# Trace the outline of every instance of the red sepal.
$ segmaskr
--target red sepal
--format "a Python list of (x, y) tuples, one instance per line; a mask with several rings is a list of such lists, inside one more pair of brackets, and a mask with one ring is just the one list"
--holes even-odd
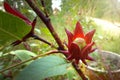
[(93, 30), (89, 32), (85, 35), (85, 39), (87, 44), (91, 43), (93, 36), (95, 32), (95, 30)]
[(18, 11), (17, 10), (12, 8), (7, 2), (4, 2), (4, 5), (5, 11), (18, 17), (24, 20), (27, 24), (31, 24), (31, 21), (26, 17)]

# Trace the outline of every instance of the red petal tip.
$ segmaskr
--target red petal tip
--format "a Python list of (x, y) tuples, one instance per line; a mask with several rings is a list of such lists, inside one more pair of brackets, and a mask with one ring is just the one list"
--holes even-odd
[(86, 32), (85, 39), (87, 44), (91, 43), (93, 36), (96, 30), (95, 29), (91, 31), (90, 30), (87, 34)]
[(66, 29), (65, 29), (68, 39), (68, 47), (69, 47), (73, 40), (73, 34), (69, 31)]
[(84, 33), (81, 25), (78, 21), (76, 24), (76, 27), (74, 33), (75, 39), (76, 37), (80, 37), (84, 38)]

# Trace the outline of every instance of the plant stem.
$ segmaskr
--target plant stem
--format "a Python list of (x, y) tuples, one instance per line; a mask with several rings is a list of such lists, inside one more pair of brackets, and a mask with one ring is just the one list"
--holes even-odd
[(79, 76), (82, 76), (80, 77), (84, 80), (88, 80), (88, 77), (87, 79), (81, 70), (78, 65), (77, 66), (75, 62), (72, 62), (72, 64), (76, 71), (78, 72)]
[(44, 39), (34, 34), (35, 35), (32, 35), (33, 38), (41, 41), (47, 44), (56, 49), (57, 49), (57, 47)]
[(46, 9), (44, 1), (45, 0), (41, 0), (41, 3), (44, 9), (44, 14), (45, 12), (46, 17), (50, 17), (49, 16)]
[(44, 23), (47, 27), (51, 33), (57, 43), (59, 47), (59, 49), (65, 50), (64, 49), (64, 44), (63, 46), (62, 42), (57, 34), (54, 29), (49, 18), (44, 15), (35, 5), (32, 1), (33, 0), (26, 0), (26, 1), (29, 5), (35, 12)]
[(23, 44), (26, 49), (26, 50), (31, 51), (31, 49), (27, 42), (23, 42)]
[(0, 73), (4, 73), (3, 72), (11, 69), (25, 63), (30, 61), (38, 59), (40, 57), (52, 54), (53, 53), (59, 53), (59, 51), (57, 50), (53, 50), (51, 51), (44, 53), (46, 54), (41, 54), (31, 58), (21, 62), (13, 65), (4, 69), (1, 70)]

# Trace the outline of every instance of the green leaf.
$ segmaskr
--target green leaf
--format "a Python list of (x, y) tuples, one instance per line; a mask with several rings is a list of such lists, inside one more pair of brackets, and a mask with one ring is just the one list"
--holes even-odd
[(67, 72), (67, 68), (69, 65), (63, 58), (56, 56), (52, 56), (54, 55), (50, 56), (49, 56), (38, 59), (33, 62), (19, 73), (15, 79), (16, 80), (42, 80), (42, 79), (58, 75), (62, 75), (66, 73)]
[(17, 57), (23, 61), (24, 61), (36, 56), (36, 54), (32, 52), (25, 50), (15, 50), (17, 51), (13, 51), (11, 52), (17, 56)]
[(0, 73), (0, 80), (4, 80), (4, 76)]
[(29, 32), (30, 32), (31, 28), (31, 26), (27, 24), (21, 19), (12, 15), (11, 14), (0, 11), (0, 45), (2, 45), (6, 43), (11, 41), (20, 40)]

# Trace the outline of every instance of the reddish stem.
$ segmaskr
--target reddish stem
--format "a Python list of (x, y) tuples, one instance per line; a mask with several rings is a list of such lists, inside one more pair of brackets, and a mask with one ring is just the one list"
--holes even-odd
[(41, 41), (47, 44), (56, 49), (57, 49), (57, 47), (44, 39), (34, 34), (32, 36), (33, 38)]
[(32, 1), (33, 0), (26, 0), (26, 1), (29, 5), (35, 12), (44, 23), (47, 27), (56, 41), (59, 46), (59, 49), (64, 50), (64, 44), (63, 46), (62, 42), (55, 31), (51, 23), (50, 19), (43, 14), (35, 5)]
[(23, 42), (24, 47), (29, 51), (32, 51), (30, 47), (27, 43), (28, 42)]
[(85, 76), (78, 65), (74, 62), (72, 62), (72, 64), (76, 71), (77, 71), (79, 75), (79, 77), (80, 75), (83, 80), (87, 80), (89, 79), (85, 77)]

